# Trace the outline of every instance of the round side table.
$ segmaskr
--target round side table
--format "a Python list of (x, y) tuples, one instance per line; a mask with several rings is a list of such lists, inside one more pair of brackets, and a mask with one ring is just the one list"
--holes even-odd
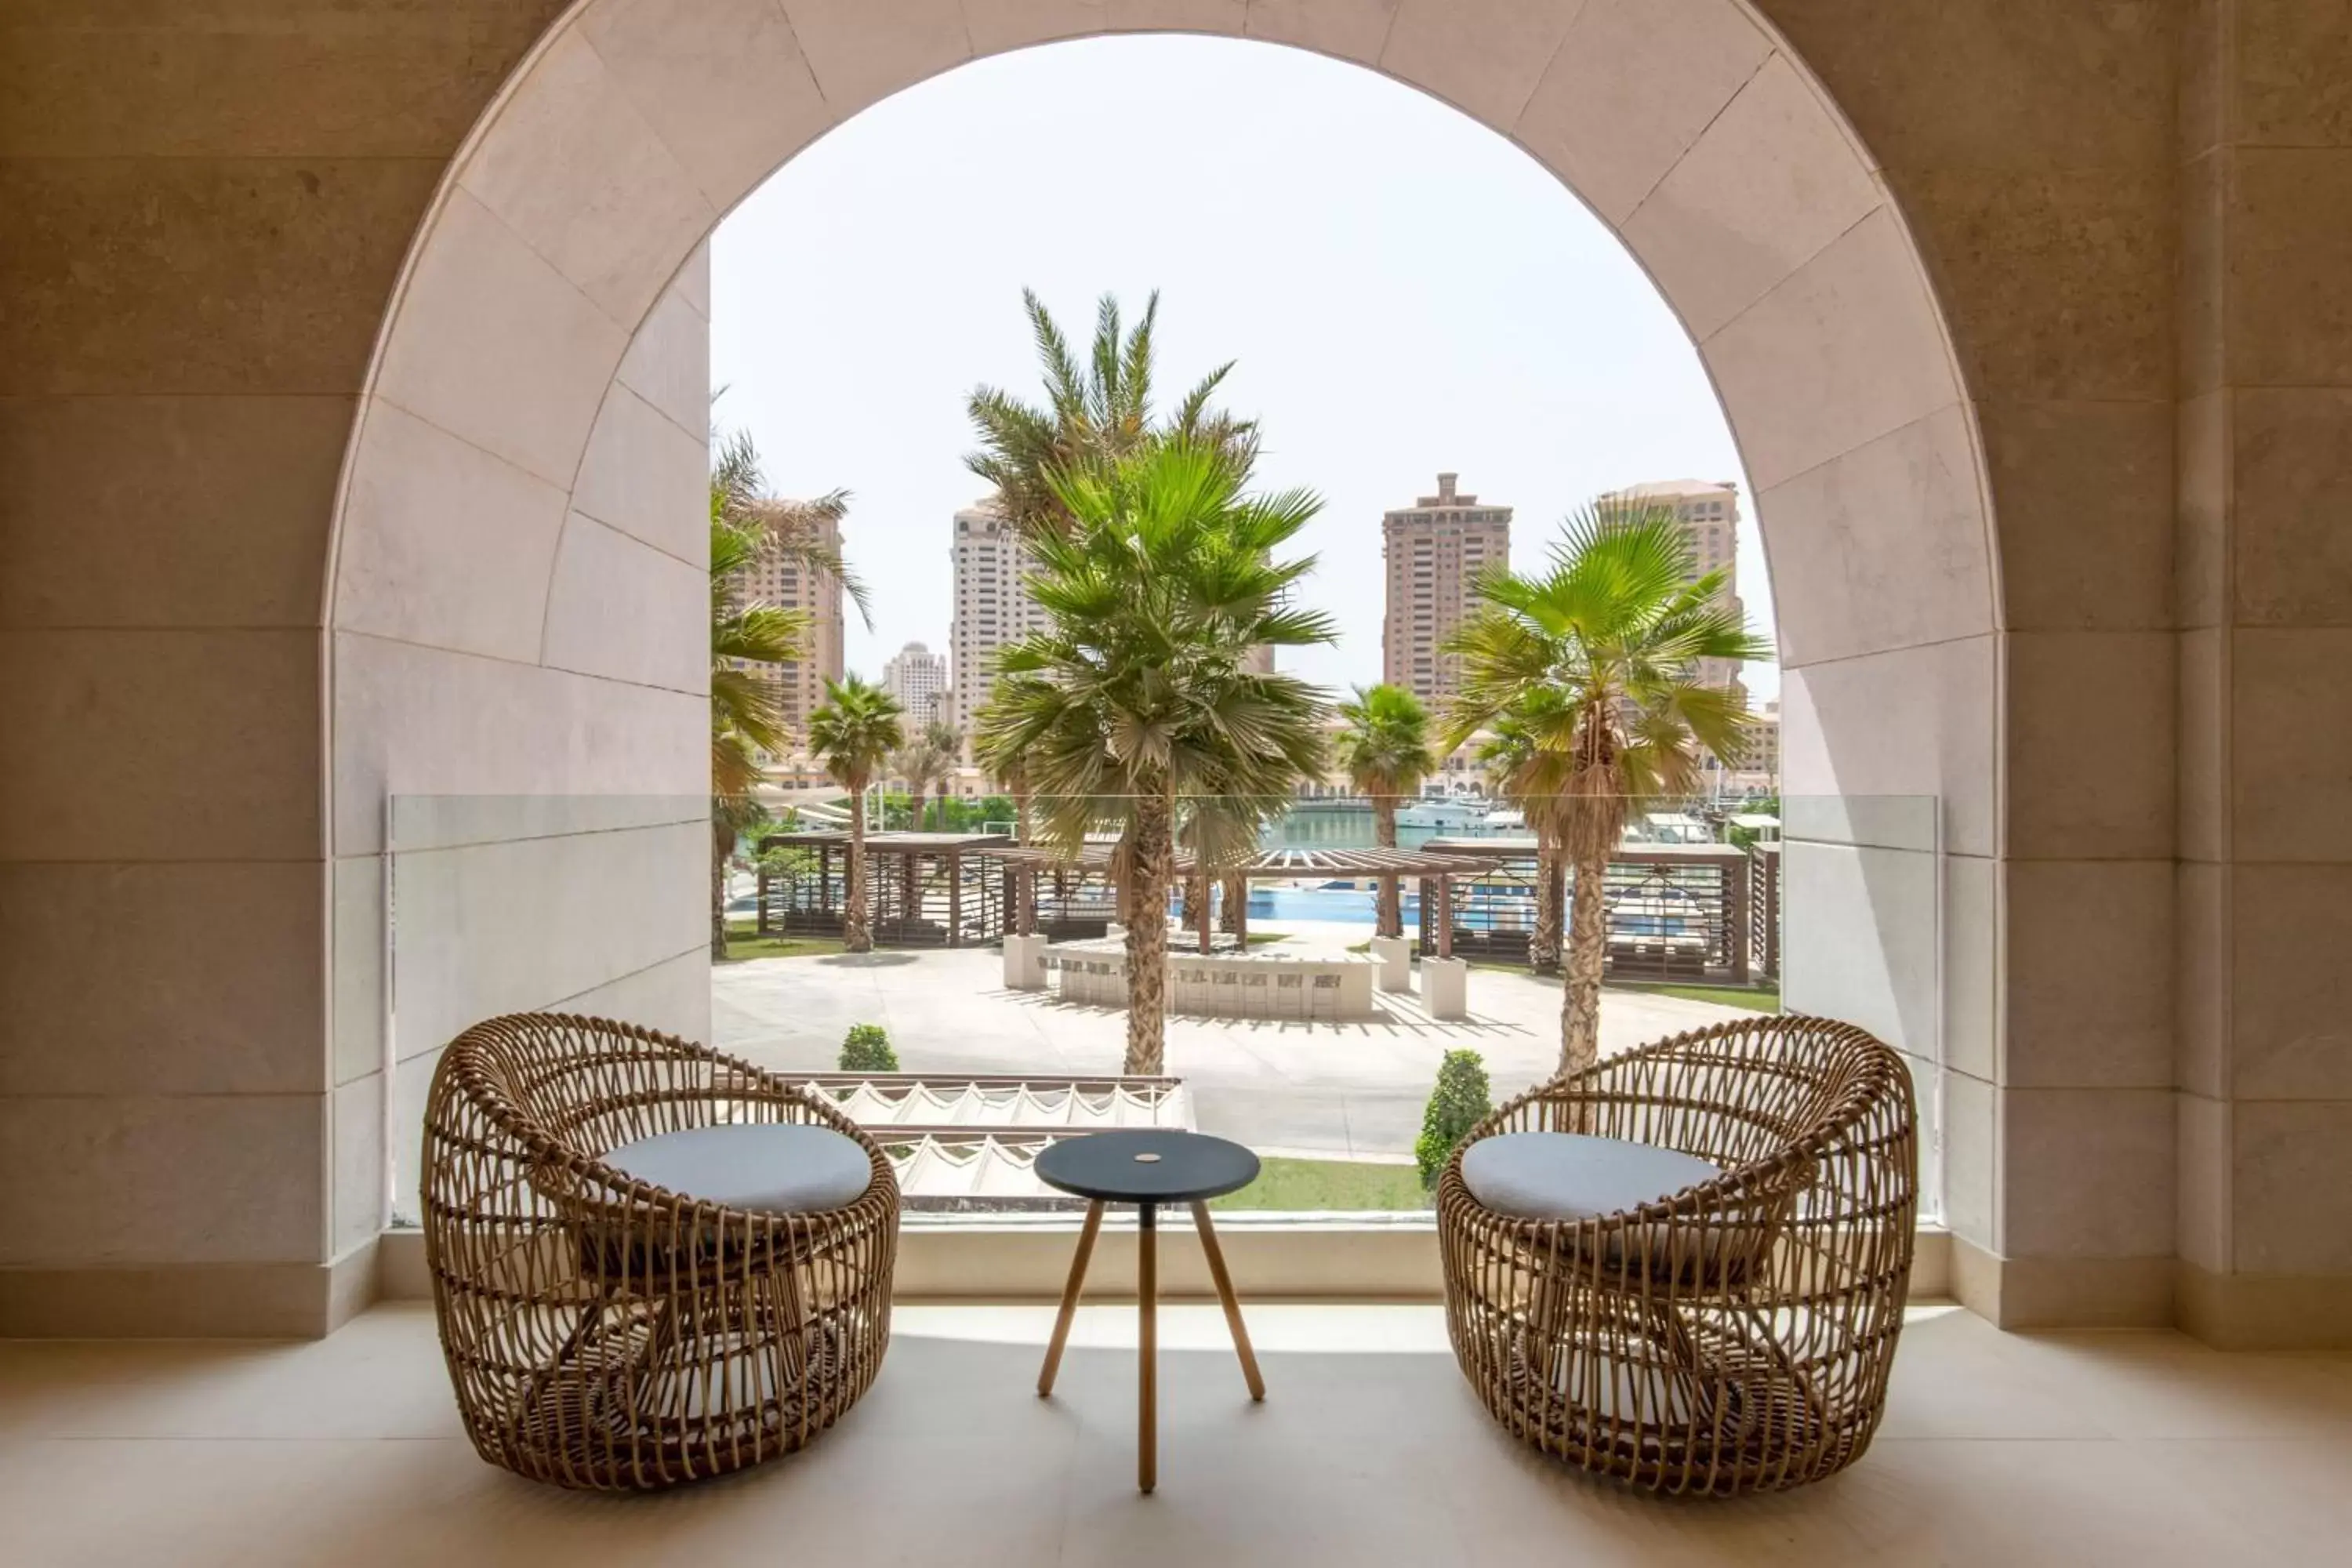
[(1156, 1368), (1157, 1209), (1161, 1204), (1189, 1204), (1253, 1401), (1265, 1399), (1264, 1384), (1207, 1206), (1207, 1200), (1243, 1188), (1258, 1176), (1260, 1161), (1248, 1149), (1223, 1139), (1181, 1131), (1138, 1130), (1092, 1134), (1053, 1143), (1035, 1159), (1034, 1173), (1048, 1185), (1090, 1200), (1038, 1386), (1040, 1397), (1051, 1394), (1107, 1203), (1134, 1203), (1139, 1212), (1139, 1489), (1149, 1494), (1156, 1486)]

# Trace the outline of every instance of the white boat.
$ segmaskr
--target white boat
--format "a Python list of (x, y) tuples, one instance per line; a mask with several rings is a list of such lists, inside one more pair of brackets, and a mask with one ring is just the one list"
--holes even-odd
[(1396, 816), (1399, 827), (1453, 832), (1482, 826), (1490, 808), (1482, 801), (1461, 801), (1424, 798), (1400, 808)]
[(1483, 825), (1489, 832), (1505, 833), (1516, 833), (1525, 830), (1526, 822), (1523, 811), (1516, 808), (1502, 807), (1486, 812), (1483, 819)]

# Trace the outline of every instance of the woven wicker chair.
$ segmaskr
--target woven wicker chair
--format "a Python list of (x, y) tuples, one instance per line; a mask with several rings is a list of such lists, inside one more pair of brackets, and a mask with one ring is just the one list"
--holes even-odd
[[(874, 1142), (833, 1108), (753, 1067), (687, 1042), (625, 1024), (569, 1016), (522, 1014), (471, 1027), (446, 1050), (430, 1087), (423, 1181), (425, 1250), (446, 1362), (467, 1432), (483, 1458), (525, 1476), (583, 1489), (649, 1489), (733, 1471), (805, 1446), (852, 1405), (875, 1378), (887, 1348), (900, 1201), (891, 1168)], [(722, 1122), (800, 1122), (827, 1127), (854, 1138), (870, 1159), (872, 1182), (853, 1204), (824, 1212), (774, 1214), (730, 1209), (636, 1181), (603, 1163), (604, 1152), (648, 1136)]]
[[(1456, 1150), (1441, 1176), (1437, 1201), (1451, 1337), (1461, 1368), (1496, 1418), (1528, 1443), (1591, 1471), (1659, 1492), (1730, 1494), (1797, 1486), (1826, 1477), (1861, 1456), (1879, 1423), (1906, 1301), (1916, 1214), (1916, 1151), (1911, 1078), (1896, 1053), (1858, 1027), (1787, 1014), (1722, 1025), (1655, 1043), (1540, 1086), (1494, 1111)], [(1714, 1163), (1724, 1173), (1629, 1212), (1570, 1222), (1521, 1219), (1484, 1207), (1463, 1179), (1463, 1157), (1475, 1140), (1517, 1131), (1576, 1132), (1664, 1147)]]

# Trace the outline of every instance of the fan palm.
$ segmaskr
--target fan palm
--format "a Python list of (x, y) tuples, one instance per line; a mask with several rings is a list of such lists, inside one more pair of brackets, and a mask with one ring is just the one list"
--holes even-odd
[[(1343, 725), (1339, 740), (1337, 760), (1351, 785), (1371, 800), (1376, 843), (1386, 849), (1397, 847), (1397, 807), (1401, 799), (1417, 794), (1423, 780), (1438, 766), (1429, 742), (1427, 712), (1419, 699), (1403, 688), (1385, 684), (1358, 689), (1353, 699), (1338, 708)], [(1377, 930), (1381, 936), (1393, 938), (1402, 935), (1398, 878), (1386, 875), (1380, 879)]]
[(868, 952), (873, 945), (866, 889), (865, 792), (878, 769), (905, 742), (899, 703), (881, 688), (853, 675), (825, 683), (826, 700), (809, 716), (807, 742), (811, 752), (824, 762), (829, 775), (846, 791), (849, 827), (843, 932), (845, 949), (851, 952)]
[(1321, 764), (1318, 693), (1295, 678), (1249, 668), (1252, 646), (1303, 646), (1332, 639), (1328, 617), (1286, 605), (1287, 592), (1312, 569), (1312, 559), (1274, 560), (1320, 506), (1304, 490), (1258, 499), (1242, 493), (1244, 466), (1222, 446), (1178, 437), (1150, 444), (1110, 463), (1055, 473), (1053, 489), (1070, 524), (1034, 537), (1032, 593), (1048, 625), (1001, 650), (995, 697), (982, 710), (982, 755), (1018, 758), (1039, 802), (1043, 840), (1073, 858), (1097, 822), (1119, 825), (1114, 869), (1128, 895), (1127, 967), (1129, 993), (1126, 1072), (1158, 1073), (1163, 1067), (1168, 887), (1179, 802), (1217, 797), (1283, 795)]
[(1447, 640), (1444, 650), (1461, 658), (1461, 686), (1449, 712), (1444, 742), (1450, 748), (1514, 715), (1527, 726), (1527, 743), (1547, 772), (1531, 789), (1554, 821), (1573, 880), (1562, 1016), (1562, 1070), (1577, 1070), (1597, 1059), (1600, 988), (1605, 952), (1605, 871), (1633, 804), (1685, 795), (1695, 784), (1703, 754), (1737, 758), (1748, 721), (1739, 689), (1706, 684), (1697, 675), (1705, 661), (1769, 658), (1769, 646), (1747, 629), (1717, 572), (1695, 575), (1686, 540), (1671, 510), (1602, 502), (1570, 516), (1544, 573), (1491, 574), (1475, 586), (1478, 606)]
[(992, 486), (1008, 519), (1026, 536), (1066, 527), (1070, 513), (1056, 488), (1055, 475), (1131, 455), (1163, 437), (1213, 447), (1232, 462), (1239, 483), (1245, 483), (1256, 453), (1256, 425), (1213, 410), (1209, 404), (1233, 366), (1228, 361), (1192, 386), (1165, 422), (1156, 420), (1152, 405), (1153, 340), (1158, 303), (1155, 290), (1133, 328), (1125, 328), (1117, 297), (1106, 293), (1098, 302), (1095, 334), (1086, 360), (1076, 358), (1061, 328), (1034, 291), (1024, 289), (1024, 300), (1044, 374), (1046, 404), (1036, 407), (994, 387), (980, 386), (969, 396), (968, 410), (982, 446), (965, 458), (968, 468)]

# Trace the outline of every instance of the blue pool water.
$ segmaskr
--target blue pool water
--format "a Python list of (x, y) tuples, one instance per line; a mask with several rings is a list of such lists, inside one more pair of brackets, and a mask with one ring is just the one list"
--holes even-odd
[[(1354, 890), (1253, 886), (1248, 898), (1247, 911), (1252, 920), (1266, 919), (1340, 921), (1370, 925), (1374, 921), (1376, 910), (1375, 895), (1370, 889)], [(1418, 899), (1412, 892), (1402, 895), (1402, 919), (1409, 924), (1418, 921)]]

